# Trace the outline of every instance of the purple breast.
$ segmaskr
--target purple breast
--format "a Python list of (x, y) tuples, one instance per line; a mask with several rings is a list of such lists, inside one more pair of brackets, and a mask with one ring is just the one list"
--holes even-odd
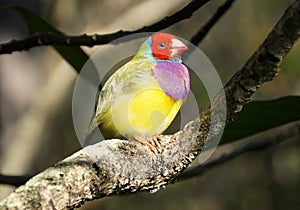
[(190, 79), (188, 70), (184, 65), (180, 63), (162, 62), (157, 62), (154, 69), (153, 70), (154, 76), (157, 80), (160, 86), (167, 95), (177, 100), (185, 98), (189, 92), (190, 88)]

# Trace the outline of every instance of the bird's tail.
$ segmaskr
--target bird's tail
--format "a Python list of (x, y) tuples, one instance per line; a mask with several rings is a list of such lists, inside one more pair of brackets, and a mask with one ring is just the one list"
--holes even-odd
[(93, 117), (89, 126), (87, 130), (83, 144), (84, 147), (95, 143), (98, 141), (99, 141), (99, 132), (100, 132), (98, 128), (98, 123), (97, 125), (96, 117)]

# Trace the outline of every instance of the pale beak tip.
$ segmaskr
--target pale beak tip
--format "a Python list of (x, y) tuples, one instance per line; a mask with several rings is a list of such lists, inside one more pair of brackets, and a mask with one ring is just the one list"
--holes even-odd
[(188, 48), (182, 41), (181, 41), (177, 39), (172, 39), (172, 48), (177, 50), (181, 52), (183, 52), (189, 49)]

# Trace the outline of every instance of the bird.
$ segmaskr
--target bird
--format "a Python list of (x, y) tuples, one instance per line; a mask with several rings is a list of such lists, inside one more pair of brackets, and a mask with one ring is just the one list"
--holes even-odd
[(94, 115), (87, 130), (86, 137), (89, 138), (95, 129), (100, 129), (102, 134), (106, 139), (117, 138), (134, 139), (149, 147), (149, 149), (155, 153), (160, 150), (160, 145), (157, 136), (163, 133), (169, 126), (179, 111), (181, 106), (185, 101), (190, 90), (190, 78), (188, 68), (182, 63), (181, 54), (189, 49), (188, 47), (174, 35), (164, 32), (158, 32), (153, 34), (144, 41), (137, 52), (132, 59), (119, 68), (105, 83), (99, 94)]

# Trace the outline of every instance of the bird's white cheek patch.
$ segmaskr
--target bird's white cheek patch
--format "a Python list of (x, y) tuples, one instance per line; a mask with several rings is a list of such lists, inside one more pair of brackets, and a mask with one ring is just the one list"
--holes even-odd
[[(179, 53), (177, 49), (171, 49), (171, 56), (169, 57), (173, 58), (177, 58), (180, 59), (180, 54)], [(180, 61), (181, 61), (182, 60), (180, 60)]]

